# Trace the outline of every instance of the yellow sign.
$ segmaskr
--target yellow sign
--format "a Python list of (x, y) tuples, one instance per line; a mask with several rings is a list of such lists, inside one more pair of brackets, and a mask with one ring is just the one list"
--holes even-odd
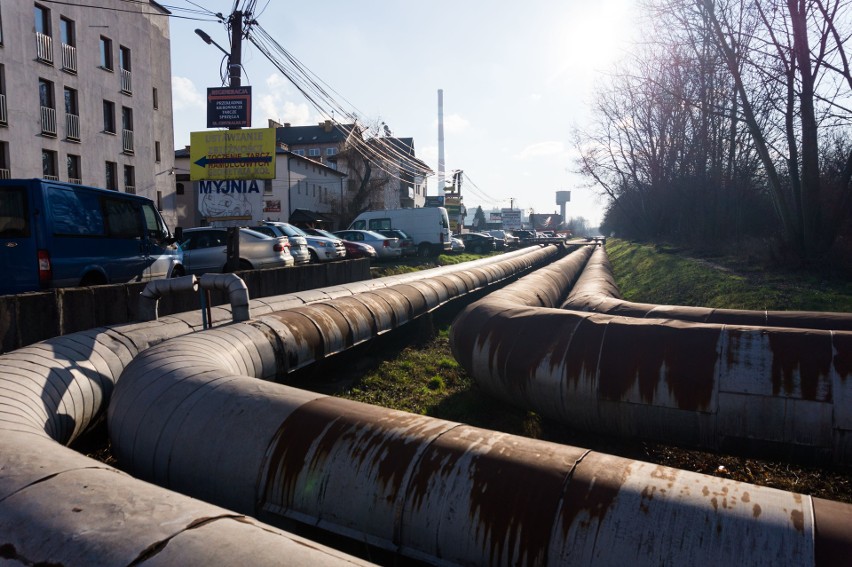
[(190, 162), (190, 177), (192, 181), (207, 180), (275, 179), (275, 170), (276, 130), (272, 128), (191, 132)]

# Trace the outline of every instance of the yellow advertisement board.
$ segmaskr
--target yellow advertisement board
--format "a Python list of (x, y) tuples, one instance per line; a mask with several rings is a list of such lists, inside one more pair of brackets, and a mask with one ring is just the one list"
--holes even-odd
[(247, 129), (191, 132), (190, 162), (190, 177), (192, 181), (211, 180), (275, 179), (275, 166), (276, 132), (274, 128), (262, 128), (260, 129)]

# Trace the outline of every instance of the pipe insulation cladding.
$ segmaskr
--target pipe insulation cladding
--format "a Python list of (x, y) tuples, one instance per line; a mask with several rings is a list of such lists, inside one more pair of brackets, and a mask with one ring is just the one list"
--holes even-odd
[(811, 565), (849, 557), (852, 507), (805, 496), (497, 432), (304, 391), (256, 379), (271, 375), (283, 343), (270, 336), (263, 319), (252, 324), (232, 325), (170, 340), (139, 355), (124, 371), (110, 405), (109, 427), (119, 460), (137, 477), (276, 525), (296, 521), (384, 548), (411, 558), (442, 565), (735, 564), (762, 565)]

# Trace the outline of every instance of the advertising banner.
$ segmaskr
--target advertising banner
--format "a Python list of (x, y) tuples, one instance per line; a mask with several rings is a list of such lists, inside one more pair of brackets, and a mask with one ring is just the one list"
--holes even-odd
[(276, 132), (274, 128), (191, 132), (190, 163), (190, 180), (258, 180), (275, 178), (275, 166)]
[(522, 227), (521, 210), (517, 209), (501, 209), (502, 227), (505, 230), (520, 230)]
[(246, 128), (251, 126), (251, 86), (244, 87), (220, 87), (207, 89), (207, 128)]

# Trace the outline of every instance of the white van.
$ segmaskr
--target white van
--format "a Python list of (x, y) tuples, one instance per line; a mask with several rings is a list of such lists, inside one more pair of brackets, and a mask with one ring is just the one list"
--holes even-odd
[(419, 256), (429, 256), (451, 251), (452, 244), (450, 234), (449, 221), (446, 209), (442, 207), (425, 207), (384, 210), (366, 211), (358, 215), (347, 229), (354, 230), (376, 230), (399, 229), (409, 234), (413, 240)]

